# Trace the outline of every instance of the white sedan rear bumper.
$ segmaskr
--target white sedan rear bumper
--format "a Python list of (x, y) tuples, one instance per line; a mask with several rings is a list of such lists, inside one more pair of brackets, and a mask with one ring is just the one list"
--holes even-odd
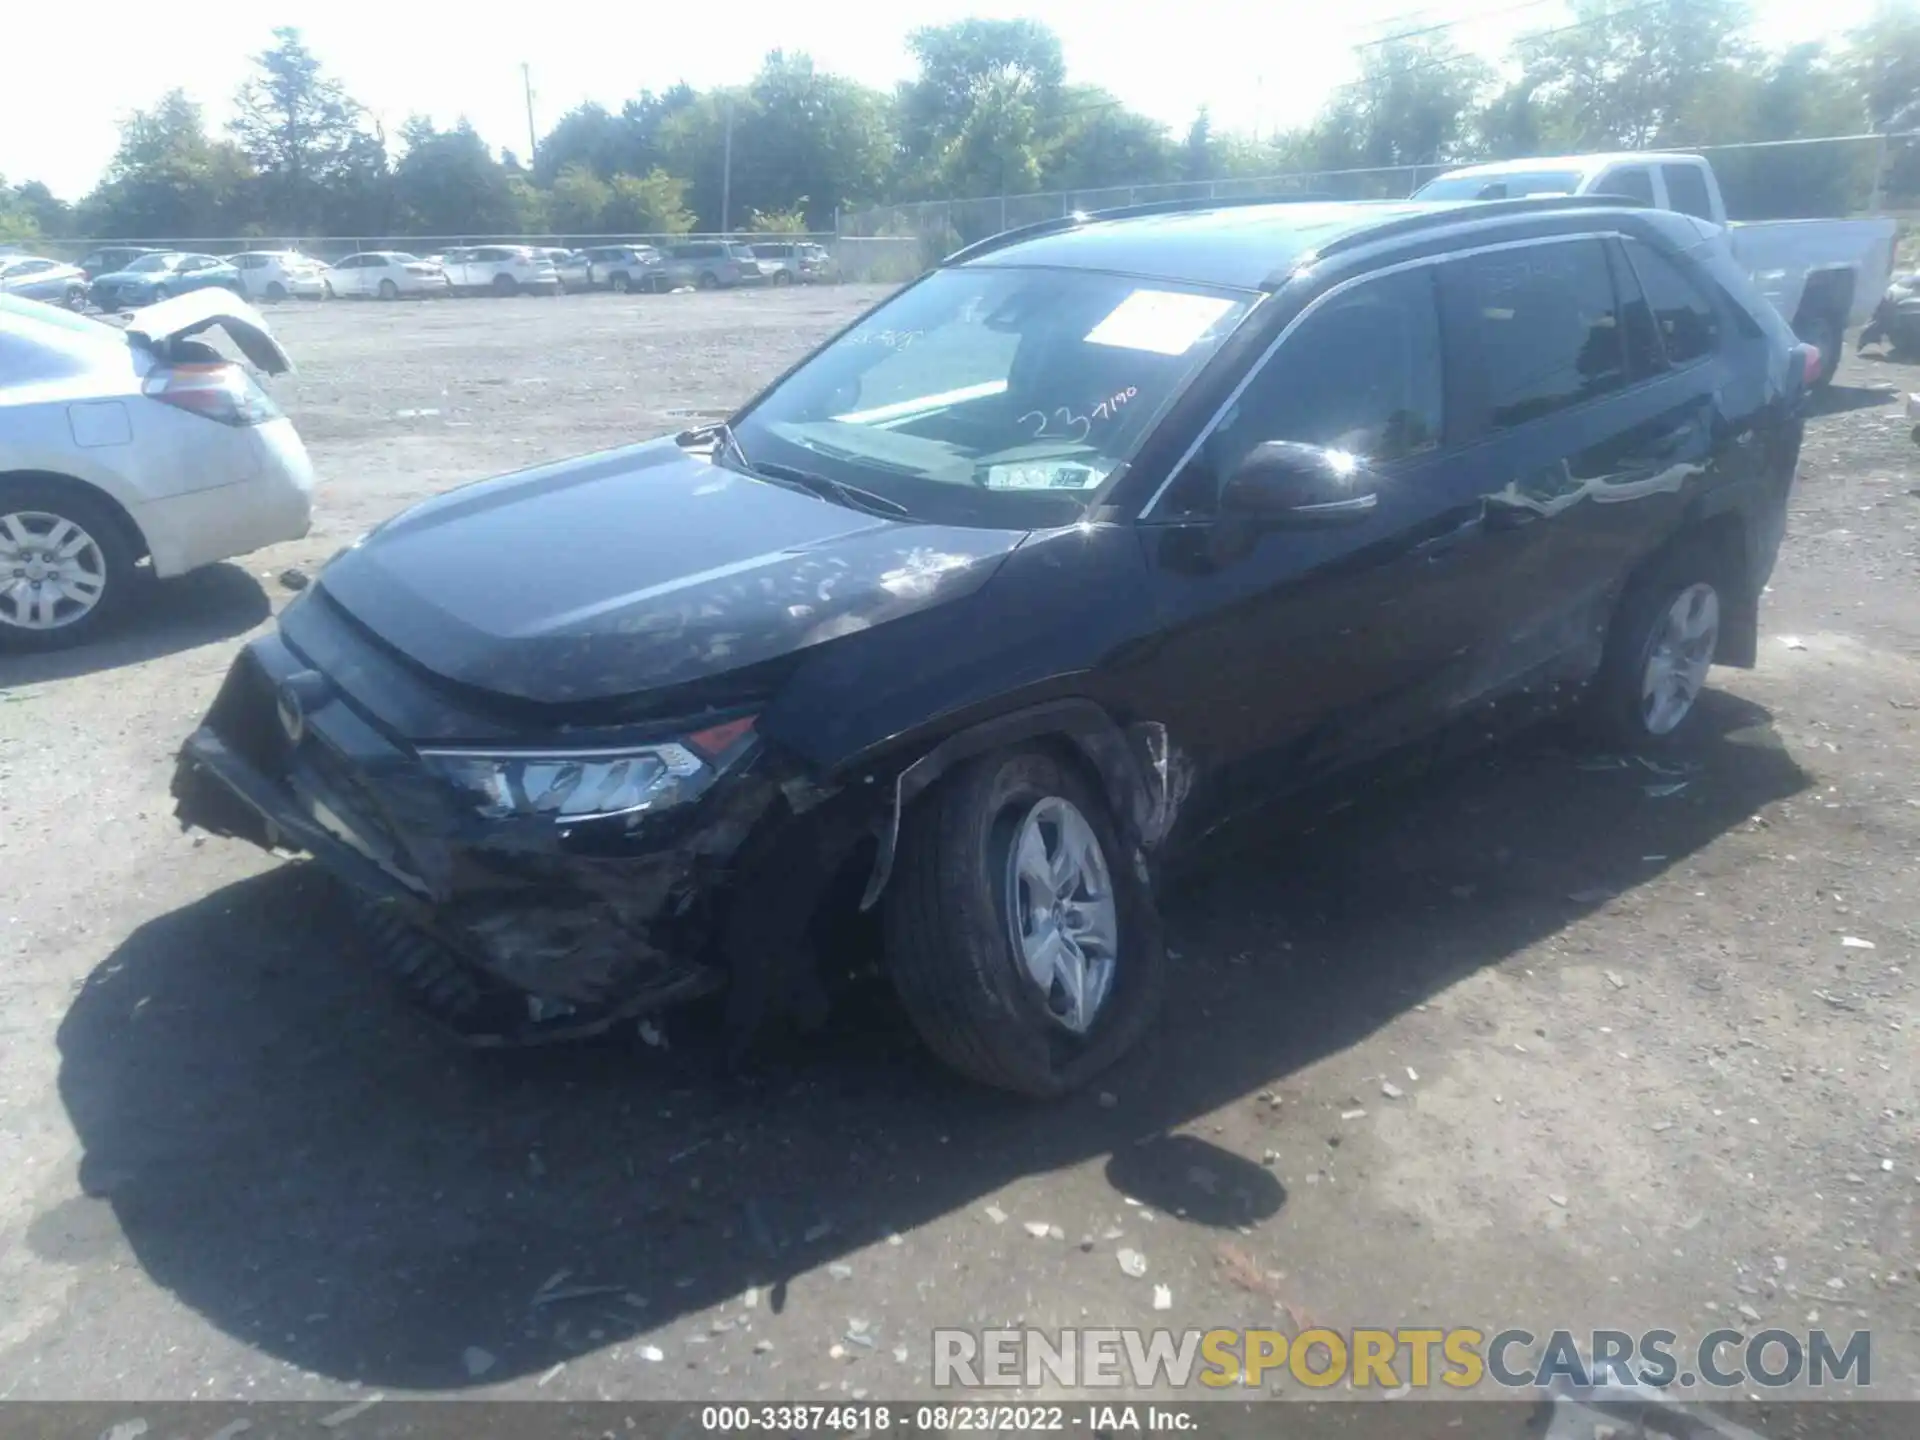
[(246, 478), (157, 500), (136, 507), (134, 518), (146, 538), (156, 576), (166, 578), (273, 544), (305, 537), (311, 527), (314, 475), (310, 459), (291, 422), (283, 418), (236, 432), (235, 471)]

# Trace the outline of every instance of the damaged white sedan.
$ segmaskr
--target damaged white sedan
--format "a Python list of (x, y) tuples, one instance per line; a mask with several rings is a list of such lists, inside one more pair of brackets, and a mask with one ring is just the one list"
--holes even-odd
[(0, 296), (0, 648), (56, 649), (84, 643), (105, 629), (133, 598), (145, 559), (160, 580), (308, 533), (314, 471), (293, 427), (245, 365), (228, 359), (198, 336), (218, 326), (252, 366), (269, 376), (288, 372), (292, 364), (256, 310), (224, 291), (203, 289), (136, 311), (123, 328), (32, 301)]

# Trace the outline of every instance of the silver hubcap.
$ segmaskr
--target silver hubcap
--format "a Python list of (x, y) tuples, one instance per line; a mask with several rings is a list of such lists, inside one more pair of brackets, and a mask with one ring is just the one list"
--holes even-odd
[(76, 622), (96, 608), (107, 584), (105, 556), (94, 538), (78, 524), (56, 514), (24, 511), (0, 515), (0, 623), (31, 630), (53, 630)]
[(1015, 831), (1008, 861), (1007, 908), (1011, 940), (1029, 975), (1043, 993), (1050, 1016), (1066, 1030), (1078, 1034), (1087, 1032), (1111, 992), (1117, 956), (1117, 913), (1107, 862), (1090, 825), (1074, 804), (1055, 796), (1037, 801)]
[(1711, 585), (1700, 582), (1680, 592), (1657, 626), (1643, 676), (1641, 710), (1644, 724), (1651, 735), (1666, 735), (1675, 729), (1690, 712), (1704, 684), (1717, 643), (1719, 611), (1717, 594)]

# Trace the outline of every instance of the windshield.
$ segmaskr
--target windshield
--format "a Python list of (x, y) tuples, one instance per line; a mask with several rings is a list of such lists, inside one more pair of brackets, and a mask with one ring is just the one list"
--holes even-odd
[(1569, 171), (1536, 171), (1493, 175), (1482, 174), (1439, 177), (1417, 190), (1412, 198), (1422, 200), (1487, 200), (1558, 194), (1570, 195), (1577, 192), (1581, 181), (1580, 173)]
[(1086, 271), (965, 265), (936, 272), (890, 301), (812, 357), (739, 420), (734, 431), (750, 462), (787, 466), (875, 491), (919, 517), (946, 523), (1028, 528), (1071, 523), (1149, 429), (1159, 413), (1245, 314), (1255, 296)]
[(175, 254), (153, 254), (138, 258), (126, 266), (127, 272), (146, 272), (172, 270), (186, 257)]

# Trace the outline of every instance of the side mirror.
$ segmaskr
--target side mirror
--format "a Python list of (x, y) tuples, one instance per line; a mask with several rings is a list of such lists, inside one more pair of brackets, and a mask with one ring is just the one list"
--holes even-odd
[(1379, 505), (1375, 479), (1367, 462), (1350, 454), (1293, 441), (1268, 441), (1254, 448), (1227, 478), (1220, 495), (1219, 512), (1285, 527), (1353, 522), (1367, 517)]

